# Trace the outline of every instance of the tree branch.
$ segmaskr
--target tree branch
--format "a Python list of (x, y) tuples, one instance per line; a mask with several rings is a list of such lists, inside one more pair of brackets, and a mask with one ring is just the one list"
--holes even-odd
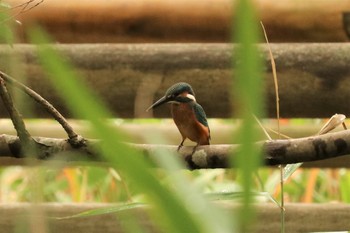
[[(270, 166), (281, 164), (285, 164), (314, 161), (338, 157), (350, 154), (350, 130), (345, 130), (339, 132), (316, 136), (295, 139), (273, 140), (255, 143), (255, 145), (261, 147), (262, 151), (262, 159), (265, 165)], [(199, 146), (195, 154), (191, 155), (193, 147), (189, 146), (183, 147), (178, 154), (176, 150), (178, 146), (162, 145), (131, 144), (127, 144), (136, 150), (140, 151), (144, 158), (153, 161), (156, 150), (168, 151), (170, 156), (175, 155), (179, 156), (184, 162), (185, 166), (189, 169), (229, 168), (229, 158), (233, 158), (239, 149), (239, 145), (221, 145)], [(39, 137), (34, 139), (43, 146), (39, 148), (41, 150), (38, 159), (64, 161), (73, 161), (84, 162), (88, 161), (97, 162), (107, 162), (95, 151), (101, 141), (95, 140), (87, 140), (85, 146), (73, 147), (67, 140)], [(25, 157), (21, 153), (21, 146), (18, 137), (7, 135), (0, 135), (0, 158), (4, 159), (19, 158)], [(16, 163), (13, 159), (10, 163)], [(73, 153), (79, 156), (73, 156)]]
[(0, 77), (7, 82), (17, 88), (18, 88), (29, 96), (46, 109), (48, 113), (50, 113), (55, 120), (61, 124), (61, 125), (66, 132), (69, 138), (69, 142), (73, 145), (78, 146), (82, 143), (84, 143), (84, 139), (74, 132), (73, 128), (70, 125), (62, 114), (50, 103), (40, 95), (36, 92), (18, 81), (5, 73), (1, 71), (0, 72)]
[(26, 143), (27, 143), (32, 140), (31, 136), (28, 131), (27, 132), (23, 119), (22, 121), (22, 117), (18, 111), (14, 106), (13, 101), (7, 89), (5, 82), (1, 77), (0, 80), (0, 96), (3, 101), (4, 104), (6, 109), (9, 114), (15, 128), (17, 132), (17, 134), (21, 142)]

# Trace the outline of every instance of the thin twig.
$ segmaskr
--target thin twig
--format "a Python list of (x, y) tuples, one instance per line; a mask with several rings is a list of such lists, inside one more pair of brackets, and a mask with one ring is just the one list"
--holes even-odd
[[(269, 42), (267, 34), (264, 26), (261, 20), (261, 25), (263, 30), (266, 42), (268, 47), (271, 63), (274, 81), (275, 88), (276, 102), (276, 109), (277, 123), (277, 127), (278, 137), (281, 138), (280, 131), (280, 118), (279, 99), (278, 82), (276, 68), (275, 60), (274, 60), (271, 48)], [(285, 221), (285, 217), (284, 196), (284, 181), (283, 179), (284, 175), (283, 171), (284, 173), (283, 165), (279, 165), (280, 175), (281, 196), (281, 233), (285, 233), (285, 224), (284, 226)]]
[(10, 117), (17, 132), (17, 134), (21, 142), (26, 143), (30, 142), (32, 140), (31, 136), (28, 131), (27, 131), (23, 120), (21, 115), (15, 107), (13, 103), (13, 101), (7, 89), (4, 79), (0, 78), (0, 95), (3, 101), (5, 107), (10, 116)]
[(23, 3), (20, 3), (14, 6), (9, 7), (8, 9), (13, 10), (18, 8), (22, 8), (20, 9), (20, 13), (23, 13), (32, 9), (36, 7), (45, 1), (43, 0), (42, 0), (31, 6), (29, 5), (34, 2), (36, 1), (34, 0), (30, 0)]
[(21, 83), (5, 73), (1, 71), (0, 72), (0, 77), (4, 79), (4, 80), (18, 88), (32, 98), (46, 109), (48, 113), (50, 113), (55, 120), (58, 121), (66, 132), (72, 145), (78, 145), (84, 140), (76, 133), (75, 133), (73, 129), (63, 115), (50, 103), (35, 91)]
[(260, 121), (256, 116), (256, 115), (253, 114), (253, 116), (255, 120), (258, 124), (259, 126), (263, 131), (266, 136), (269, 140), (272, 140), (271, 136), (270, 136)]
[(31, 0), (26, 3), (21, 6), (23, 6), (20, 12), (20, 13), (24, 13), (36, 7), (45, 1), (43, 0), (42, 0), (33, 5), (29, 7), (30, 3), (34, 2), (36, 0)]
[(264, 33), (265, 39), (266, 40), (269, 52), (269, 54), (271, 62), (272, 69), (274, 81), (275, 90), (276, 100), (276, 112), (277, 120), (278, 132), (280, 132), (280, 118), (279, 99), (279, 88), (277, 75), (276, 68), (275, 60), (274, 60), (272, 52), (267, 35), (265, 28), (262, 22), (260, 22)]
[(268, 127), (266, 127), (266, 131), (267, 130), (279, 136), (281, 138), (290, 139), (292, 138), (288, 136), (279, 132), (277, 132), (277, 131), (272, 129)]
[(342, 125), (345, 130), (347, 130), (347, 127), (344, 121), (342, 124)]
[(21, 8), (20, 11), (13, 15), (9, 16), (10, 17), (3, 19), (5, 20), (0, 21), (0, 24), (4, 23), (12, 19), (14, 19), (19, 16), (19, 15), (27, 12), (38, 6), (45, 1), (43, 0), (42, 0), (35, 4), (31, 6), (29, 5), (35, 1), (36, 0), (29, 0), (29, 1), (22, 3), (19, 4), (15, 6), (9, 8), (6, 10), (13, 10), (19, 8)]

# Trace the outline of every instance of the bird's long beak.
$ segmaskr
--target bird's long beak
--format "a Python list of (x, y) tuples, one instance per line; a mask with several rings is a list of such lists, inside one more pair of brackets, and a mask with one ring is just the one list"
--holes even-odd
[(170, 100), (165, 97), (167, 96), (164, 96), (150, 106), (146, 111), (150, 111), (148, 110), (153, 109), (163, 104), (168, 102)]

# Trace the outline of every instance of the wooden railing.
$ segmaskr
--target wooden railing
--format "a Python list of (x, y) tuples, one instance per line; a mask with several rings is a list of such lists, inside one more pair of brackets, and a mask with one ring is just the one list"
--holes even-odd
[[(87, 83), (98, 93), (117, 117), (126, 118), (134, 118), (153, 117), (152, 112), (144, 111), (153, 101), (163, 95), (168, 87), (177, 82), (184, 81), (190, 82), (196, 92), (197, 100), (204, 108), (209, 118), (228, 118), (235, 114), (229, 92), (232, 84), (231, 80), (235, 73), (231, 66), (236, 61), (233, 57), (236, 47), (228, 44), (75, 44), (54, 46), (71, 61)], [(348, 102), (350, 95), (348, 88), (350, 84), (350, 71), (348, 67), (350, 63), (350, 44), (344, 43), (324, 44), (272, 44), (272, 51), (275, 58), (280, 89), (280, 112), (282, 118), (328, 118), (337, 113), (350, 114), (350, 106)], [(12, 48), (3, 44), (0, 48), (0, 64), (3, 70), (21, 79), (31, 87), (46, 98), (66, 116), (71, 116), (58, 96), (49, 84), (36, 59), (35, 46), (27, 45), (14, 45)], [(274, 91), (272, 73), (266, 47), (261, 43), (262, 56), (265, 60), (265, 69), (263, 77), (266, 84), (266, 95), (267, 117), (272, 119), (276, 116)], [(155, 112), (154, 117), (170, 117), (169, 112), (165, 107)], [(9, 65), (8, 54), (19, 57), (17, 65)], [(34, 112), (36, 117), (48, 117), (37, 107)], [(4, 111), (0, 110), (0, 116), (5, 117)], [(25, 78), (17, 71), (23, 70)]]
[[(235, 13), (233, 7), (234, 1), (228, 0), (202, 0), (180, 1), (165, 0), (161, 1), (153, 0), (123, 1), (125, 0), (101, 0), (93, 3), (88, 0), (72, 1), (48, 0), (33, 10), (20, 15), (18, 19), (22, 22), (22, 26), (18, 27), (19, 39), (23, 42), (28, 42), (25, 32), (33, 23), (41, 25), (51, 33), (56, 41), (62, 43), (107, 43), (182, 42), (230, 42), (232, 23)], [(260, 0), (255, 1), (259, 18), (265, 25), (271, 42), (344, 42), (348, 40), (346, 29), (346, 15), (350, 10), (348, 2), (344, 0), (296, 2), (291, 0), (276, 2)], [(23, 0), (9, 0), (19, 3)]]

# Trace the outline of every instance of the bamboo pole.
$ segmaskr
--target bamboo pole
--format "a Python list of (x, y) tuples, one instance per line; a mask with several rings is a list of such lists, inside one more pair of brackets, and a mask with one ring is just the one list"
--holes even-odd
[[(94, 89), (115, 115), (124, 118), (135, 118), (153, 117), (152, 112), (145, 112), (146, 108), (156, 99), (163, 95), (169, 86), (180, 81), (187, 81), (192, 85), (196, 93), (196, 99), (204, 108), (209, 118), (224, 118), (231, 117), (235, 110), (230, 100), (229, 89), (232, 75), (231, 60), (232, 47), (228, 44), (95, 44), (80, 44), (78, 45), (56, 45), (57, 50), (73, 63), (76, 69), (83, 77), (87, 85)], [(350, 106), (347, 102), (350, 98), (350, 72), (348, 68), (350, 61), (350, 44), (270, 44), (274, 55), (279, 79), (280, 105), (280, 114), (282, 118), (310, 117), (322, 117), (327, 118), (336, 113), (350, 114)], [(34, 46), (17, 44), (12, 47), (6, 46), (0, 46), (0, 69), (11, 74), (20, 71), (26, 76), (12, 75), (16, 77), (23, 77), (26, 84), (46, 98), (66, 117), (72, 117), (61, 100), (49, 83), (37, 61)], [(275, 118), (275, 98), (268, 55), (265, 45), (261, 45), (262, 53), (266, 63), (265, 74), (267, 117)], [(36, 107), (31, 115), (24, 115), (28, 117), (49, 117), (44, 109)], [(154, 117), (170, 117), (169, 108), (163, 107), (154, 112)], [(20, 61), (14, 66), (9, 65), (9, 57), (12, 53)], [(24, 98), (22, 102), (27, 104), (33, 101)], [(0, 107), (0, 117), (6, 116), (3, 111)]]
[[(165, 0), (161, 1), (153, 0), (124, 1), (120, 0), (102, 0), (94, 2), (88, 0), (72, 1), (46, 0), (37, 7), (16, 17), (22, 22), (22, 26), (18, 27), (19, 39), (23, 42), (27, 42), (25, 33), (30, 25), (39, 24), (49, 31), (58, 43), (106, 43), (164, 42), (230, 42), (231, 36), (231, 22), (234, 17), (234, 1), (226, 0), (207, 0), (177, 1)], [(343, 23), (343, 15), (350, 11), (349, 0), (337, 0), (329, 1), (325, 0), (299, 1), (288, 0), (279, 2), (262, 0), (256, 0), (255, 4), (259, 18), (266, 26), (271, 42), (344, 42), (348, 40)], [(14, 5), (24, 2), (21, 0), (7, 0)], [(11, 14), (17, 14), (21, 9), (14, 9)]]
[[(114, 204), (102, 204), (94, 203), (84, 204), (80, 203), (78, 204), (72, 203), (68, 204), (56, 203), (47, 203), (38, 205), (45, 215), (35, 217), (42, 218), (46, 221), (49, 231), (54, 233), (63, 232), (71, 232), (76, 231), (81, 232), (102, 233), (110, 233), (108, 232), (120, 233), (124, 232), (125, 226), (129, 224), (138, 224), (149, 232), (159, 232), (159, 223), (154, 223), (149, 216), (149, 206), (135, 208), (113, 213), (77, 218), (56, 219), (59, 217), (66, 217), (86, 211), (101, 208), (111, 208), (117, 206)], [(345, 231), (350, 228), (350, 223), (348, 220), (350, 217), (349, 204), (312, 204), (288, 203), (286, 206), (286, 232), (302, 232)], [(18, 204), (5, 204), (1, 204), (0, 211), (0, 223), (3, 232), (13, 232), (20, 227), (25, 226), (26, 222), (25, 219), (29, 217), (30, 209), (36, 207), (32, 205), (24, 203)], [(279, 207), (274, 204), (269, 204), (258, 204), (255, 206), (257, 211), (257, 221), (254, 225), (254, 232), (269, 232), (274, 233), (280, 232), (280, 228)], [(218, 202), (218, 206), (231, 212), (237, 209), (237, 205)]]

